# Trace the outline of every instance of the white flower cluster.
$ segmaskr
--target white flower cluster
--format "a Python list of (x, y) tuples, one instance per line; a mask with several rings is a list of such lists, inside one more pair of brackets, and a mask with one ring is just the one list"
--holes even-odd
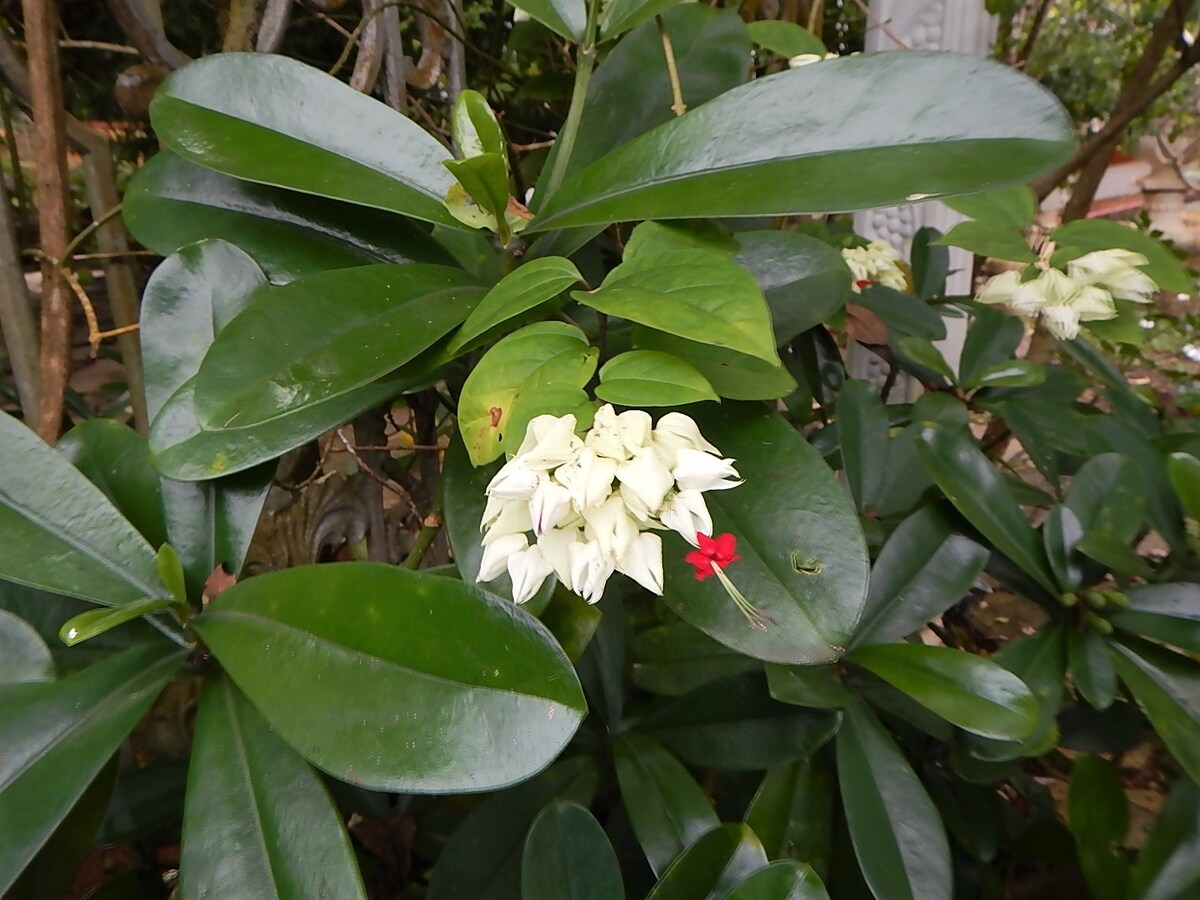
[(613, 571), (623, 573), (657, 595), (662, 593), (662, 542), (650, 529), (674, 530), (698, 547), (697, 533), (710, 534), (713, 524), (702, 494), (706, 491), (733, 488), (741, 483), (731, 459), (725, 459), (700, 433), (695, 421), (679, 412), (666, 413), (653, 428), (649, 414), (634, 409), (617, 415), (609, 404), (598, 409), (592, 427), (582, 438), (576, 435), (576, 417), (538, 416), (530, 422), (517, 455), (503, 466), (487, 487), (487, 503), (481, 524), (483, 555), (477, 582), (489, 581), (508, 570), (516, 602), (523, 603), (535, 594), (546, 577), (553, 572), (565, 587), (592, 603), (599, 600)]
[(865, 288), (877, 284), (903, 292), (909, 291), (909, 280), (900, 254), (886, 241), (877, 239), (862, 247), (845, 248), (840, 253), (851, 270), (853, 278), (852, 284), (854, 292), (859, 293)]
[(1008, 271), (991, 278), (979, 291), (976, 298), (979, 302), (991, 304), (1003, 303), (1022, 316), (1040, 320), (1050, 333), (1059, 339), (1068, 340), (1078, 336), (1081, 322), (1111, 319), (1118, 314), (1113, 298), (1142, 303), (1150, 302), (1158, 286), (1140, 267), (1149, 261), (1141, 254), (1120, 248), (1091, 252), (1068, 262), (1066, 272), (1053, 268), (1045, 268), (1036, 278), (1022, 282), (1022, 271)]

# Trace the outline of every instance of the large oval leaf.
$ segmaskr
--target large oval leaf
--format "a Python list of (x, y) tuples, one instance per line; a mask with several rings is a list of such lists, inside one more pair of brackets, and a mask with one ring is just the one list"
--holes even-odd
[(160, 641), (140, 646), (108, 658), (61, 681), (4, 685), (0, 689), (0, 707), (5, 711), (0, 723), (0, 745), (5, 749), (0, 761), (0, 894), (6, 893), (22, 870), (44, 844), (147, 709), (183, 659), (181, 652)]
[(325, 73), (287, 57), (257, 53), (223, 53), (205, 57), (173, 73), (158, 90), (150, 109), (151, 121), (160, 140), (175, 153), (199, 165), (241, 179), (391, 211), (453, 227), (461, 227), (441, 201), (455, 180), (441, 163), (451, 158), (446, 149), (411, 120)]
[(336, 776), (378, 790), (417, 792), (468, 792), (492, 789), (522, 780), (548, 766), (574, 733), (586, 709), (580, 685), (565, 655), (540, 623), (511, 603), (452, 579), (371, 564), (345, 564), (294, 568), (244, 581), (222, 594), (196, 623), (196, 628), (238, 686), (248, 695), (282, 738), (312, 762)]
[(1186, 778), (1179, 778), (1173, 787), (1160, 816), (1156, 820), (1132, 873), (1129, 896), (1144, 900), (1183, 900), (1200, 892), (1200, 789)]
[(1074, 145), (1070, 122), (1058, 101), (1032, 80), (1001, 65), (969, 56), (913, 51), (867, 54), (799, 68), (750, 82), (618, 148), (568, 180), (541, 208), (529, 231), (639, 219), (743, 216), (834, 212), (884, 206), (935, 196), (977, 192), (1029, 180), (1065, 159)]
[(584, 280), (577, 269), (569, 260), (559, 257), (546, 257), (532, 260), (509, 274), (488, 291), (454, 336), (448, 348), (453, 353), (477, 346), (493, 335), (508, 321), (524, 314), (555, 297), (567, 288)]
[(588, 810), (574, 803), (559, 801), (546, 807), (534, 822), (527, 837), (523, 855), (521, 900), (624, 900), (625, 894), (617, 858), (603, 829)]
[(745, 821), (760, 838), (770, 859), (793, 859), (809, 863), (819, 872), (824, 872), (829, 862), (834, 819), (834, 775), (829, 754), (822, 752), (803, 760), (768, 770), (745, 815)]
[(996, 739), (1019, 740), (1029, 735), (1038, 723), (1038, 703), (1029, 688), (1014, 674), (987, 659), (951, 648), (902, 643), (861, 647), (849, 655), (848, 660), (872, 672), (943, 718), (971, 732)]
[(637, 408), (660, 406), (677, 406), (707, 400), (717, 401), (718, 397), (707, 380), (694, 366), (677, 356), (656, 351), (634, 350), (614, 356), (600, 370), (601, 383), (594, 389), (597, 397), (613, 404)]
[(1107, 617), (1119, 628), (1179, 647), (1200, 657), (1200, 585), (1193, 583), (1174, 583), (1170, 584), (1136, 586), (1126, 592), (1132, 604), (1127, 609), (1115, 609)]
[(945, 828), (931, 799), (901, 751), (871, 710), (860, 701), (848, 706), (846, 719), (836, 739), (838, 777), (847, 826), (864, 877), (874, 896), (891, 900), (950, 900), (952, 893), (952, 866)]
[(47, 646), (32, 626), (17, 616), (4, 610), (0, 610), (0, 685), (17, 683), (50, 681), (54, 679), (56, 670), (53, 659)]
[(366, 895), (350, 843), (339, 814), (315, 772), (274, 734), (259, 714), (229, 680), (220, 676), (206, 683), (197, 714), (183, 826), (180, 871), (181, 897), (187, 900), (217, 897), (250, 896), (264, 899), (309, 896), (365, 900)]
[(0, 412), (0, 445), (6, 450), (0, 457), (0, 577), (111, 606), (151, 597), (170, 596), (157, 573), (154, 550), (93, 483), (15, 418)]
[(632, 641), (632, 682), (642, 689), (665, 696), (682, 696), (709, 682), (762, 668), (758, 662), (730, 650), (684, 622), (677, 622), (648, 629), (638, 634)]
[(365, 385), (411, 361), (462, 322), (484, 292), (462, 269), (415, 263), (407, 266), (379, 265), (324, 272), (257, 294), (240, 314), (220, 331), (205, 357), (195, 380), (195, 403), (204, 422), (220, 428), (247, 427), (339, 397)]
[(123, 197), (122, 216), (133, 237), (165, 257), (198, 240), (219, 238), (245, 249), (276, 284), (319, 271), (384, 262), (452, 263), (452, 257), (421, 226), (395, 215), (243, 181), (191, 164), (167, 150), (150, 159), (135, 175)]
[(790, 860), (783, 860), (771, 864), (753, 873), (733, 890), (724, 896), (721, 900), (829, 900), (829, 896), (820, 879), (809, 865)]
[(761, 844), (751, 830), (745, 824), (725, 824), (707, 833), (674, 862), (648, 896), (646, 900), (719, 900), (752, 873), (767, 866), (767, 860)]
[(867, 584), (867, 554), (858, 519), (847, 495), (819, 454), (780, 415), (759, 406), (724, 403), (719, 409), (699, 411), (695, 416), (705, 436), (736, 462), (745, 483), (736, 489), (706, 494), (716, 533), (733, 532), (741, 559), (728, 568), (729, 578), (769, 621), (763, 630), (753, 629), (714, 577), (699, 583), (684, 558), (690, 548), (675, 534), (664, 536), (665, 602), (683, 618), (725, 645), (757, 659), (794, 664), (814, 664), (833, 661), (843, 654), (864, 607)]

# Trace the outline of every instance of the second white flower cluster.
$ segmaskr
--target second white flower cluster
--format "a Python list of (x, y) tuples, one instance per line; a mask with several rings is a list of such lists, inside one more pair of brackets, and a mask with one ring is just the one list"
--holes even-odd
[(502, 467), (487, 487), (487, 503), (481, 524), (483, 555), (477, 582), (491, 581), (507, 570), (513, 583), (513, 599), (522, 604), (534, 595), (548, 575), (555, 574), (563, 585), (593, 604), (601, 598), (608, 578), (615, 572), (623, 573), (657, 595), (663, 593), (662, 541), (653, 530), (672, 529), (697, 547), (697, 533), (711, 534), (712, 521), (702, 494), (707, 491), (733, 488), (742, 483), (731, 459), (724, 459), (689, 416), (675, 412), (662, 416), (655, 427), (648, 413), (635, 409), (617, 415), (610, 404), (598, 409), (592, 426), (582, 438), (576, 434), (576, 416), (539, 416), (530, 422), (518, 453)]

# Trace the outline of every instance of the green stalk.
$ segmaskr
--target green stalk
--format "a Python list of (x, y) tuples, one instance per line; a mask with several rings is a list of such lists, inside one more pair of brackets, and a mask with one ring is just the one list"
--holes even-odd
[(596, 39), (598, 24), (598, 12), (601, 0), (589, 0), (584, 39), (578, 50), (578, 63), (568, 115), (558, 138), (557, 152), (552, 170), (546, 182), (544, 194), (538, 198), (539, 205), (556, 192), (564, 179), (576, 141), (587, 93), (597, 54)]

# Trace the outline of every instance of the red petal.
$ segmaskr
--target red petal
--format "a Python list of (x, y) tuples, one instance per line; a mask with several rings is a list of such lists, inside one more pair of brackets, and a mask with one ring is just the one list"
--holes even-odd
[(735, 555), (736, 547), (736, 537), (730, 533), (723, 533), (715, 539), (716, 554), (718, 558), (729, 559)]
[(693, 551), (693, 554), (698, 553), (710, 558), (717, 552), (718, 546), (718, 542), (713, 540), (710, 536), (698, 533), (697, 535), (699, 547), (699, 551)]

